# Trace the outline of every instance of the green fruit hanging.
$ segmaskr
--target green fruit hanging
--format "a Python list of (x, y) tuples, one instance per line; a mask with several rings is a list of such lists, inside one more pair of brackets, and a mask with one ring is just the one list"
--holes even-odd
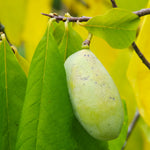
[(124, 114), (123, 105), (118, 92), (117, 88), (112, 79), (104, 67), (101, 63), (91, 51), (87, 49), (83, 49), (75, 53), (68, 57), (64, 65), (66, 70), (67, 82), (70, 96), (75, 115), (86, 131), (93, 137), (99, 140), (111, 140), (115, 138), (119, 135), (124, 119)]

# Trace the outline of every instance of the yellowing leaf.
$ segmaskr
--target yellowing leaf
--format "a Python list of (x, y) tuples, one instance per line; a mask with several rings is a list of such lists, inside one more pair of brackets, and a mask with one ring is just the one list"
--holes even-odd
[[(150, 126), (150, 99), (149, 101), (150, 95), (150, 91), (149, 93), (150, 87), (150, 73), (149, 69), (145, 66), (137, 55), (135, 52), (130, 63), (128, 71), (128, 77), (133, 86), (136, 97), (137, 102), (140, 113), (144, 119), (146, 123)], [(144, 20), (143, 25), (136, 42), (140, 50), (145, 56), (149, 61), (150, 59), (150, 44), (149, 40), (150, 30), (150, 16), (146, 16)], [(150, 2), (148, 6), (149, 8), (150, 6)]]
[(138, 150), (143, 150), (144, 144), (144, 138), (143, 138), (141, 130), (139, 126), (137, 125), (136, 125), (129, 139), (128, 140), (125, 150), (135, 150), (133, 149)]
[(18, 61), (18, 62), (25, 73), (27, 77), (28, 76), (29, 68), (29, 62), (23, 57), (18, 53), (17, 49), (13, 46), (10, 47), (14, 50), (14, 52), (16, 57)]
[(0, 22), (5, 26), (5, 30), (10, 41), (15, 45), (19, 45), (21, 41), (21, 35), (23, 30), (25, 17), (26, 10), (26, 6), (28, 1), (26, 0), (0, 0)]
[(145, 138), (144, 145), (144, 150), (149, 150), (150, 148), (150, 141), (149, 141), (146, 139)]
[(32, 56), (37, 45), (39, 41), (44, 33), (47, 24), (48, 18), (40, 14), (43, 13), (41, 12), (48, 13), (50, 12), (51, 0), (37, 0), (39, 1), (33, 0), (29, 0), (28, 2), (26, 18), (25, 23), (25, 28), (22, 36), (25, 43), (26, 52), (26, 56), (28, 60), (31, 60)]
[(107, 10), (113, 7), (112, 6), (112, 5), (110, 1), (107, 2), (103, 0), (82, 0), (85, 2), (83, 2), (76, 0), (62, 0), (62, 1), (67, 7), (68, 8), (69, 8), (71, 14), (77, 14), (79, 16), (83, 16), (81, 15), (88, 16), (93, 16), (102, 14)]

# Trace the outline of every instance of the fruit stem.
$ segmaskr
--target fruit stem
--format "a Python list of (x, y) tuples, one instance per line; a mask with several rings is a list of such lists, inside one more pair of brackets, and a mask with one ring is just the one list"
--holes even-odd
[(90, 43), (92, 39), (93, 35), (90, 33), (89, 33), (87, 38), (82, 44), (82, 48), (85, 49), (89, 49)]

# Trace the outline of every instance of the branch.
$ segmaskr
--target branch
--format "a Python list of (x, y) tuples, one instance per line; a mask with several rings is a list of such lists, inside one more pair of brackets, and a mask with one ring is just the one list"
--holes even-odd
[(47, 16), (51, 18), (55, 18), (57, 22), (58, 21), (61, 21), (66, 22), (64, 21), (68, 20), (68, 22), (77, 22), (77, 21), (81, 22), (85, 22), (92, 18), (93, 17), (84, 17), (86, 16), (78, 17), (66, 17), (58, 15), (55, 13), (46, 14), (44, 13), (40, 13), (43, 15)]
[(150, 13), (150, 8), (145, 8), (147, 9), (142, 9), (138, 11), (132, 12), (134, 13), (140, 17), (147, 15), (149, 15)]
[[(61, 21), (65, 22), (67, 20), (70, 22), (78, 22), (76, 21), (82, 22), (86, 22), (93, 17), (84, 17), (86, 16), (78, 17), (68, 17), (57, 15), (56, 13), (44, 14), (46, 13), (41, 13), (42, 15), (47, 16), (51, 18), (55, 18), (57, 22)], [(150, 13), (150, 8), (145, 8), (147, 9), (142, 9), (138, 11), (132, 12), (135, 14), (139, 16), (140, 17), (147, 15), (149, 15)], [(117, 6), (114, 0), (111, 0), (112, 4), (112, 5), (115, 9)]]
[(133, 41), (132, 46), (139, 57), (142, 61), (147, 67), (149, 70), (150, 68), (150, 64), (143, 54), (141, 52), (137, 46), (135, 42), (134, 43)]
[(138, 121), (140, 117), (139, 111), (137, 110), (136, 112), (133, 120), (129, 126), (127, 135), (126, 140), (122, 148), (122, 150), (124, 149), (127, 143), (127, 141), (130, 136)]

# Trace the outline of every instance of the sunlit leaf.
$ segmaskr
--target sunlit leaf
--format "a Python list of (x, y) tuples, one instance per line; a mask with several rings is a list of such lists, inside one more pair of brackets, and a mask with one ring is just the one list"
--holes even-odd
[(144, 145), (144, 150), (149, 150), (150, 148), (150, 141), (146, 139), (145, 138)]
[(93, 16), (102, 14), (111, 8), (112, 8), (112, 5), (110, 1), (108, 0), (62, 0), (62, 1), (67, 8), (69, 9), (69, 13), (72, 15), (85, 16)]
[[(150, 73), (149, 69), (145, 66), (137, 55), (135, 52), (130, 63), (130, 65), (128, 71), (128, 77), (133, 87), (135, 93), (138, 106), (140, 114), (144, 119), (146, 123), (150, 126), (150, 103), (149, 99), (150, 95), (149, 88), (150, 90)], [(149, 54), (150, 45), (149, 38), (150, 30), (149, 25), (150, 27), (150, 16), (146, 16), (144, 19), (144, 21), (140, 32), (136, 42), (140, 50), (145, 56), (149, 61), (150, 59), (150, 52)], [(150, 6), (150, 2), (148, 6), (149, 8)]]
[(134, 129), (130, 137), (127, 142), (127, 144), (125, 148), (126, 150), (130, 150), (134, 149), (139, 150), (143, 150), (144, 144), (144, 140), (142, 132), (138, 124), (137, 124)]
[[(118, 53), (116, 58), (112, 64), (110, 64), (108, 69), (110, 73), (110, 74), (115, 82), (116, 86), (117, 86), (120, 93), (122, 99), (125, 99), (127, 106), (129, 118), (129, 123), (130, 123), (134, 116), (134, 114), (136, 110), (136, 101), (134, 92), (130, 83), (126, 75), (129, 63), (131, 59), (132, 55), (132, 50), (130, 49), (125, 49), (123, 50), (122, 50)], [(117, 51), (116, 49), (115, 51)]]
[(27, 80), (25, 75), (18, 62), (15, 56), (5, 38), (2, 34), (3, 38), (2, 42), (0, 45), (0, 149), (3, 150), (15, 150), (15, 146), (17, 135), (19, 125), (20, 117), (24, 100), (26, 88), (26, 84)]
[(143, 132), (143, 134), (148, 141), (150, 142), (150, 126), (148, 126), (145, 122), (141, 116), (140, 121), (139, 123), (141, 128)]
[(47, 25), (48, 18), (40, 14), (43, 12), (44, 13), (49, 13), (51, 8), (51, 1), (53, 0), (38, 0), (38, 2), (35, 0), (29, 0), (27, 4), (26, 16), (24, 28), (22, 36), (22, 40), (24, 41), (26, 50), (26, 56), (29, 61), (31, 61), (31, 59), (35, 50), (36, 47), (42, 37), (43, 34), (46, 28), (46, 23)]
[(117, 9), (112, 9), (104, 15), (94, 17), (91, 19), (85, 24), (82, 25), (90, 32), (94, 35), (98, 36), (102, 38), (108, 42), (113, 48), (124, 48), (129, 47), (134, 40), (136, 36), (136, 31), (140, 21), (138, 16), (129, 11), (116, 8)]
[(0, 22), (5, 26), (5, 30), (9, 39), (13, 44), (18, 45), (21, 43), (21, 38), (24, 26), (25, 21), (26, 11), (28, 1), (26, 0), (0, 0)]

